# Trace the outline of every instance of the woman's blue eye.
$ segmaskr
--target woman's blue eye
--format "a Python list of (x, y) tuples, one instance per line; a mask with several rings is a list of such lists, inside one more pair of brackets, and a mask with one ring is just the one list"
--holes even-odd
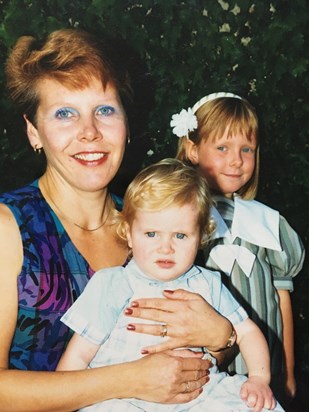
[(146, 236), (151, 238), (154, 237), (155, 237), (155, 233), (157, 232), (146, 232)]
[(187, 236), (185, 234), (181, 233), (176, 233), (176, 238), (179, 239), (183, 239)]
[(109, 106), (101, 106), (97, 108), (97, 113), (100, 115), (105, 116), (109, 116), (115, 112), (115, 109), (113, 107)]
[(71, 109), (67, 108), (62, 108), (58, 110), (57, 109), (55, 116), (60, 119), (68, 119), (72, 117), (74, 115), (75, 111)]

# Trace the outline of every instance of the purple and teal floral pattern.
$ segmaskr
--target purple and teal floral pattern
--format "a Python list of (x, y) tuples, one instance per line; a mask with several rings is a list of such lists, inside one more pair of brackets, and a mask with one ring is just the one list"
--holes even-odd
[[(0, 195), (0, 202), (6, 204), (12, 211), (19, 226), (23, 244), (24, 259), (21, 272), (18, 277), (18, 311), (16, 329), (12, 342), (9, 358), (9, 367), (14, 369), (33, 370), (54, 370), (71, 336), (70, 330), (60, 321), (61, 317), (83, 291), (93, 272), (86, 261), (74, 246), (57, 217), (44, 199), (38, 187), (38, 180), (20, 189)], [(114, 199), (118, 203), (119, 199)]]

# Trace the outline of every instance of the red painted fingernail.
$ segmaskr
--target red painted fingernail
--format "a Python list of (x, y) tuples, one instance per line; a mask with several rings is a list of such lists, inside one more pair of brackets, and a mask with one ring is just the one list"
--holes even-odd
[(134, 301), (131, 302), (131, 307), (138, 307), (139, 306), (138, 302)]
[(142, 349), (141, 352), (141, 354), (146, 355), (150, 353), (146, 350)]
[(131, 308), (126, 308), (124, 312), (126, 315), (132, 315), (133, 311)]
[(169, 294), (173, 294), (175, 292), (172, 290), (165, 290), (163, 291)]
[(133, 330), (135, 330), (135, 326), (131, 324), (128, 324), (127, 326), (127, 330), (135, 331)]

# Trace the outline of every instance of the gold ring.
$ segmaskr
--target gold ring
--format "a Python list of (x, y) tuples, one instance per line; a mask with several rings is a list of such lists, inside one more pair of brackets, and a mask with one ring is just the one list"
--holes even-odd
[(160, 335), (163, 339), (167, 334), (167, 326), (168, 325), (164, 324), (160, 326), (162, 327)]
[(190, 387), (189, 382), (186, 382), (185, 384), (185, 388), (184, 393), (189, 393), (190, 391)]

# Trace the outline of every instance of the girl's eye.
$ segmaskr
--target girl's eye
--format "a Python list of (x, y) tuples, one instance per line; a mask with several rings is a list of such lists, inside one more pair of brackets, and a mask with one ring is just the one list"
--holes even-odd
[(55, 116), (56, 118), (61, 119), (69, 119), (76, 113), (73, 109), (67, 108), (62, 108), (58, 110), (57, 109)]
[(146, 232), (146, 236), (151, 238), (155, 237), (155, 233), (157, 232)]
[(217, 147), (218, 150), (223, 152), (227, 150), (225, 146), (221, 146)]
[(181, 233), (176, 233), (176, 235), (175, 235), (177, 239), (183, 239), (187, 236), (185, 234)]
[(245, 153), (254, 153), (254, 149), (253, 149), (249, 147), (246, 147), (241, 150)]
[(105, 116), (109, 116), (115, 112), (115, 109), (113, 107), (109, 106), (101, 106), (97, 108), (97, 113), (100, 115)]

